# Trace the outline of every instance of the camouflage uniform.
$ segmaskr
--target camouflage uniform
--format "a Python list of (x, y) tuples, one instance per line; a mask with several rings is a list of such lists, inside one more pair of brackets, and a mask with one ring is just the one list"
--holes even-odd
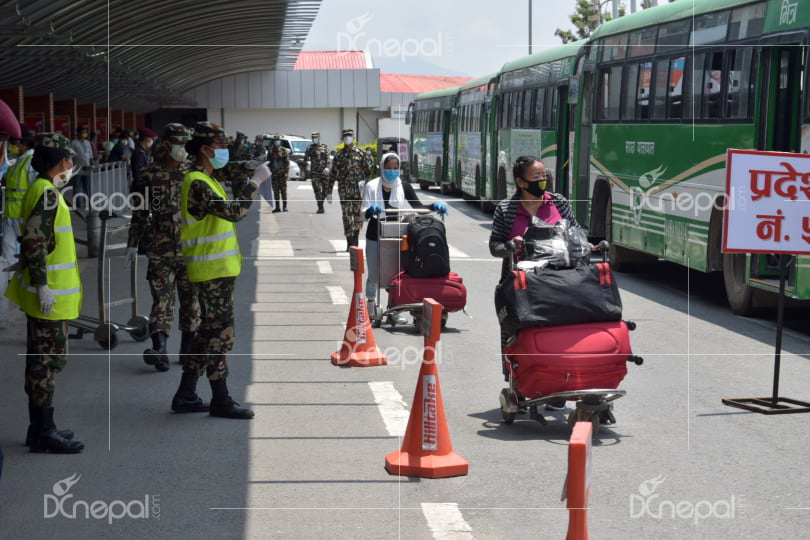
[[(350, 245), (357, 245), (357, 237), (363, 225), (363, 219), (361, 215), (361, 195), (358, 182), (369, 180), (371, 173), (367, 159), (363, 151), (354, 146), (350, 149), (344, 146), (335, 156), (331, 172), (332, 177), (337, 179), (343, 217), (344, 233)], [(343, 136), (349, 135), (353, 136), (353, 130), (344, 130)]]
[[(273, 146), (267, 155), (267, 159), (272, 176), (272, 187), (277, 206), (275, 210), (277, 212), (282, 210), (282, 201), (283, 203), (283, 211), (287, 211), (287, 183), (290, 165), (290, 160), (289, 153), (286, 148)], [(279, 136), (275, 136), (273, 140), (279, 140)]]
[[(309, 171), (319, 213), (323, 213), (325, 196), (332, 191), (333, 183), (332, 177), (323, 173), (324, 169), (329, 168), (329, 163), (330, 151), (328, 146), (324, 144), (313, 144), (308, 147), (304, 158), (310, 163)], [(315, 132), (311, 136), (319, 138), (319, 133)]]
[[(148, 238), (148, 265), (147, 276), (153, 301), (149, 323), (150, 335), (157, 333), (169, 334), (175, 311), (175, 288), (180, 302), (179, 325), (181, 332), (195, 332), (200, 323), (200, 310), (194, 287), (188, 280), (181, 250), (180, 233), (182, 219), (180, 209), (180, 193), (184, 175), (189, 166), (185, 162), (175, 169), (166, 168), (162, 162), (149, 165), (142, 170), (141, 179), (142, 193), (150, 208), (133, 211), (129, 234), (128, 247), (137, 247), (140, 239), (145, 232)], [(186, 128), (178, 124), (170, 124), (167, 128), (167, 135), (171, 126), (177, 126), (178, 130)], [(176, 144), (180, 142), (169, 140)]]
[(237, 131), (235, 141), (229, 148), (230, 156), (230, 161), (248, 161), (252, 159), (252, 155), (247, 144), (247, 138), (245, 134)]

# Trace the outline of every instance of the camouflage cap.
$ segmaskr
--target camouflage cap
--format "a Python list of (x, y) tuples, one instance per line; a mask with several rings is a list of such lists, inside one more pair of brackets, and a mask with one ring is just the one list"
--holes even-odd
[(165, 126), (163, 133), (164, 138), (172, 144), (185, 144), (190, 138), (189, 130), (183, 124), (177, 123), (171, 123)]
[(315, 138), (316, 137), (320, 137), (320, 133), (316, 131), (314, 131), (313, 133), (312, 131), (311, 137)]
[(195, 125), (192, 137), (195, 139), (202, 139), (205, 144), (228, 144), (228, 138), (224, 130), (217, 124), (206, 122), (197, 122)]
[(352, 129), (344, 129), (342, 133), (342, 135), (343, 137), (348, 136), (354, 136), (354, 130)]
[(281, 139), (281, 135), (279, 134), (274, 134), (272, 137), (273, 140), (279, 140)]
[(40, 133), (36, 135), (35, 141), (37, 147), (54, 148), (68, 151), (71, 157), (75, 156), (75, 152), (71, 148), (71, 141), (60, 133), (56, 132), (49, 132), (45, 133)]

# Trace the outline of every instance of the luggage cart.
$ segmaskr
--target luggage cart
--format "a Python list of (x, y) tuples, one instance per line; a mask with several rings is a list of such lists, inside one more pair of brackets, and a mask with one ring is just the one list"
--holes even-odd
[[(392, 327), (396, 325), (396, 314), (407, 311), (414, 317), (414, 323), (418, 330), (420, 326), (423, 303), (413, 304), (406, 304), (389, 307), (384, 310), (381, 307), (381, 291), (389, 289), (392, 280), (401, 270), (401, 262), (402, 237), (407, 234), (408, 223), (403, 221), (404, 217), (416, 215), (426, 215), (432, 212), (427, 209), (412, 209), (386, 209), (386, 218), (397, 216), (395, 221), (385, 220), (378, 220), (378, 273), (377, 294), (375, 299), (376, 313), (370, 316), (373, 327), (378, 328), (384, 323)], [(443, 313), (443, 324), (447, 318), (447, 313)]]
[[(103, 349), (112, 350), (118, 345), (117, 331), (122, 330), (128, 332), (133, 340), (140, 342), (149, 338), (148, 318), (138, 314), (137, 277), (138, 279), (137, 263), (131, 265), (130, 276), (131, 297), (107, 302), (107, 291), (105, 287), (107, 279), (107, 246), (108, 236), (129, 229), (129, 225), (122, 226), (110, 229), (107, 221), (117, 216), (105, 210), (100, 212), (101, 225), (98, 254), (98, 270), (97, 275), (98, 297), (98, 318), (82, 315), (77, 319), (69, 321), (69, 325), (77, 329), (77, 333), (69, 335), (71, 339), (81, 339), (85, 333), (92, 333), (96, 342)], [(132, 305), (130, 320), (125, 324), (116, 323), (107, 319), (107, 310), (117, 305)]]

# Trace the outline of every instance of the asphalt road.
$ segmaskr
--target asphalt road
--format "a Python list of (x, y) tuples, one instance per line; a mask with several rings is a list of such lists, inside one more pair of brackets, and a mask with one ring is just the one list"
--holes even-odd
[[(292, 183), (290, 213), (273, 214), (260, 202), (238, 227), (245, 260), (236, 293), (237, 335), (229, 382), (235, 399), (254, 408), (257, 418), (247, 422), (171, 413), (169, 406), (181, 372), (174, 362), (169, 373), (157, 373), (140, 359), (146, 343), (136, 343), (124, 333), (111, 355), (86, 338), (72, 342), (68, 367), (56, 380), (57, 425), (72, 428), (87, 447), (75, 456), (29, 455), (22, 444), (26, 424), (23, 376), (24, 320), (16, 313), (10, 329), (0, 331), (5, 378), (0, 379), (0, 439), (7, 457), (0, 488), (0, 536), (4, 538), (415, 538), (565, 538), (568, 516), (560, 497), (566, 474), (568, 429), (562, 412), (546, 412), (547, 426), (523, 417), (512, 425), (502, 423), (497, 398), (503, 384), (498, 355), (498, 328), (492, 300), (501, 265), (487, 253), (490, 217), (469, 205), (431, 192), (432, 198), (449, 200), (448, 237), (454, 250), (453, 269), (462, 276), (469, 292), (467, 315), (453, 313), (441, 341), (441, 387), (454, 449), (470, 463), (468, 476), (438, 480), (390, 477), (383, 467), (385, 455), (399, 448), (405, 415), (413, 399), (422, 340), (411, 325), (374, 331), (379, 347), (403, 357), (382, 368), (338, 368), (328, 361), (342, 337), (348, 309), (341, 295), (352, 296), (348, 257), (335, 249), (342, 238), (338, 204), (328, 205), (326, 215), (316, 215), (311, 191), (302, 183)], [(663, 263), (634, 274), (616, 274), (624, 301), (624, 317), (639, 323), (632, 337), (634, 352), (646, 358), (643, 367), (631, 366), (622, 386), (628, 395), (616, 402), (617, 426), (603, 428), (593, 447), (589, 517), (592, 539), (681, 539), (802, 538), (810, 525), (810, 486), (807, 481), (807, 415), (763, 416), (725, 407), (720, 398), (762, 396), (771, 393), (774, 326), (769, 320), (736, 318), (724, 304), (720, 280)], [(791, 314), (784, 346), (781, 395), (810, 401), (810, 332), (802, 312)], [(97, 513), (149, 497), (150, 513), (141, 517), (87, 518), (81, 502), (75, 520), (56, 513), (54, 484), (75, 474), (81, 475), (62, 506), (69, 515), (76, 501), (98, 502)], [(112, 296), (124, 295), (127, 286), (119, 252), (111, 253)], [(95, 266), (85, 264), (86, 309), (95, 305)], [(180, 334), (173, 332), (169, 347), (176, 352)], [(127, 319), (125, 310), (116, 307), (114, 317)], [(145, 281), (140, 290), (142, 301), (148, 297)], [(203, 380), (200, 395), (211, 395)]]

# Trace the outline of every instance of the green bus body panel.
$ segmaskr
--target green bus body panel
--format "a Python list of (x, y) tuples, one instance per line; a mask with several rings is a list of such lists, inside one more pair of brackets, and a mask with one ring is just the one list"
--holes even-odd
[(707, 270), (709, 223), (714, 202), (725, 192), (725, 156), (728, 148), (750, 149), (754, 147), (754, 125), (699, 125), (693, 132), (692, 125), (648, 125), (594, 124), (590, 155), (592, 187), (597, 176), (610, 180), (613, 205), (613, 238), (615, 243), (703, 271)]
[[(504, 64), (501, 72), (504, 73), (537, 65), (576, 56), (581, 47), (587, 43), (587, 40), (581, 40), (549, 49), (545, 49), (534, 54), (525, 56)], [(561, 76), (566, 76), (566, 74), (562, 73)], [(569, 72), (567, 76), (571, 75)]]
[[(800, 29), (805, 30), (810, 24), (810, 5), (804, 0), (790, 0), (785, 4), (780, 0), (770, 0), (767, 5), (766, 9), (764, 29), (765, 34), (768, 34)], [(791, 9), (794, 4), (796, 5), (795, 16)], [(787, 7), (788, 9), (783, 18), (783, 7)]]
[[(635, 30), (649, 26), (658, 25), (708, 13), (746, 5), (756, 3), (761, 0), (679, 0), (673, 3), (662, 4), (656, 7), (646, 9), (606, 22), (594, 31), (590, 39), (590, 43), (594, 43), (598, 39), (613, 35)], [(778, 0), (770, 0), (770, 3), (776, 4)]]

